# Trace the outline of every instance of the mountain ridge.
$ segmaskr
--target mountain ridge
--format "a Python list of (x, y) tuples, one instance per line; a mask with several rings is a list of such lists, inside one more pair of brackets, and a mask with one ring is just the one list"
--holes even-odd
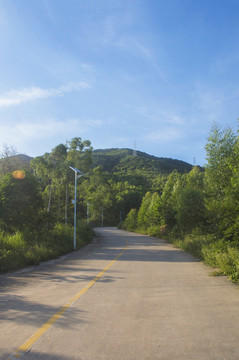
[[(101, 167), (103, 171), (106, 171), (110, 173), (123, 173), (125, 172), (133, 174), (139, 173), (155, 174), (159, 173), (168, 174), (175, 170), (181, 173), (188, 172), (193, 168), (193, 165), (181, 160), (164, 157), (159, 157), (137, 150), (138, 151), (128, 148), (108, 148), (104, 149), (96, 149), (92, 151), (92, 168)], [(23, 154), (19, 154), (8, 157), (8, 160), (12, 161), (23, 167), (29, 166), (29, 164), (33, 157)], [(4, 160), (0, 159), (0, 163)]]
[(175, 170), (181, 173), (185, 172), (189, 172), (194, 166), (184, 161), (170, 158), (163, 157), (159, 157), (152, 155), (148, 154), (144, 152), (127, 148), (111, 148), (109, 149), (99, 149), (93, 150), (92, 155), (93, 163), (93, 167), (100, 166), (106, 171), (113, 172), (120, 172), (127, 169), (127, 170), (131, 169), (133, 173), (133, 171), (143, 168), (147, 171), (154, 172), (169, 173)]

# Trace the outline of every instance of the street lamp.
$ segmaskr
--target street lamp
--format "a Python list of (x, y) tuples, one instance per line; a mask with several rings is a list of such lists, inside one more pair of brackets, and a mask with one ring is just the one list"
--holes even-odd
[[(86, 174), (84, 174), (79, 170), (73, 167), (69, 166), (71, 170), (73, 170), (75, 173), (75, 198), (72, 202), (74, 205), (74, 250), (76, 250), (76, 201), (77, 185), (77, 179), (83, 176), (88, 175), (88, 173)], [(81, 175), (78, 175), (79, 174)]]

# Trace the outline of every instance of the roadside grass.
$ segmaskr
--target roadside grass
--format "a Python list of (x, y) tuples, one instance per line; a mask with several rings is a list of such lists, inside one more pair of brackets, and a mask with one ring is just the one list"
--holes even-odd
[(162, 238), (187, 252), (214, 269), (210, 275), (219, 276), (225, 275), (234, 283), (239, 283), (239, 251), (238, 247), (234, 246), (225, 240), (221, 239), (218, 240), (213, 234), (204, 234), (201, 230), (197, 228), (190, 234), (181, 235), (178, 239), (176, 231), (169, 231), (167, 228), (163, 228), (159, 226), (152, 226), (147, 229), (128, 229), (124, 226), (125, 230), (142, 233), (159, 238)]
[(218, 240), (210, 234), (203, 235), (199, 235), (193, 234), (186, 235), (184, 239), (172, 241), (175, 245), (190, 253), (194, 256), (202, 261), (207, 265), (215, 269), (210, 275), (219, 276), (225, 275), (234, 283), (239, 283), (239, 249), (236, 247), (234, 247), (229, 243), (222, 239)]
[[(74, 230), (73, 226), (57, 223), (52, 229), (35, 232), (26, 231), (22, 232), (18, 231), (14, 234), (9, 234), (2, 231), (0, 233), (0, 273), (4, 273), (24, 268), (25, 267), (38, 264), (43, 261), (53, 259), (70, 252), (73, 251), (73, 242)], [(93, 235), (93, 229), (83, 222), (79, 222), (77, 225), (77, 230), (79, 234), (76, 245), (78, 250), (79, 249), (88, 243), (92, 241)]]

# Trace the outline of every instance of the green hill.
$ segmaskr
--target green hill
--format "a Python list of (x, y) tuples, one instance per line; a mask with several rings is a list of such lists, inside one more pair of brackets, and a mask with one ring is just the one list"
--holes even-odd
[(189, 172), (193, 166), (186, 162), (169, 158), (159, 157), (153, 156), (143, 152), (137, 151), (135, 156), (133, 149), (121, 149), (113, 148), (111, 149), (101, 149), (93, 151), (93, 167), (101, 166), (103, 170), (112, 173), (121, 173), (125, 172), (130, 173), (155, 173), (168, 174), (175, 170), (181, 173)]
[(33, 158), (29, 156), (23, 154), (19, 154), (17, 155), (10, 156), (3, 158), (1, 158), (0, 161), (0, 179), (5, 174), (9, 172), (13, 172), (13, 171), (18, 169), (22, 170), (22, 169), (26, 170), (30, 169), (30, 160)]
[[(100, 166), (104, 172), (106, 171), (112, 174), (118, 174), (122, 176), (144, 176), (149, 177), (159, 175), (166, 175), (176, 170), (180, 173), (189, 172), (193, 166), (186, 162), (170, 158), (158, 157), (139, 151), (134, 155), (134, 150), (125, 148), (123, 149), (113, 148), (111, 149), (102, 149), (94, 150), (92, 154), (92, 159), (93, 161), (92, 168)], [(32, 158), (28, 155), (18, 154), (4, 159), (0, 159), (0, 167), (8, 167), (10, 170), (16, 168), (27, 168)]]

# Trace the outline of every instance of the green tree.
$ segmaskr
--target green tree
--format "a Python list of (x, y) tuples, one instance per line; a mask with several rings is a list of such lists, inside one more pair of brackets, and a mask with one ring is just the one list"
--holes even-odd
[[(235, 245), (239, 246), (239, 137), (237, 136), (233, 150), (233, 154), (229, 157), (228, 163), (231, 173), (230, 186), (226, 187), (223, 205), (224, 211), (224, 217), (222, 221), (221, 226), (224, 232), (224, 235), (227, 240), (233, 241)], [(238, 132), (239, 135), (239, 129)]]
[(159, 225), (160, 223), (160, 205), (161, 205), (160, 201), (160, 197), (158, 193), (156, 192), (155, 191), (152, 195), (147, 214), (147, 224), (148, 226)]
[(209, 213), (209, 221), (211, 225), (211, 231), (215, 232), (218, 236), (222, 236), (231, 222), (232, 209), (230, 203), (230, 197), (233, 174), (233, 170), (235, 167), (237, 156), (235, 151), (237, 144), (236, 136), (230, 128), (222, 130), (215, 124), (212, 129), (206, 146), (207, 156), (207, 160), (208, 162), (206, 166), (205, 177), (206, 206)]
[(124, 226), (127, 230), (131, 231), (135, 231), (137, 228), (137, 210), (135, 209), (131, 209), (127, 215), (127, 216), (124, 222)]
[(138, 227), (142, 230), (146, 230), (148, 226), (149, 223), (148, 216), (149, 207), (152, 199), (152, 196), (150, 192), (147, 192), (143, 198), (142, 203), (138, 212)]
[(178, 228), (182, 231), (188, 233), (192, 232), (194, 228), (203, 226), (206, 219), (206, 213), (202, 191), (198, 189), (188, 188), (184, 188), (186, 189), (182, 189), (177, 199), (176, 212), (176, 216)]
[(22, 164), (18, 157), (16, 156), (17, 154), (17, 150), (12, 146), (6, 145), (8, 144), (3, 144), (1, 153), (0, 154), (0, 179), (4, 177), (7, 174), (22, 168)]
[(0, 183), (0, 217), (5, 226), (6, 230), (21, 230), (27, 227), (34, 227), (34, 223), (36, 222), (38, 213), (42, 206), (42, 201), (39, 190), (38, 184), (34, 176), (29, 173), (26, 173), (24, 178), (17, 178), (10, 174), (5, 176)]
[(112, 218), (111, 215), (113, 203), (113, 195), (110, 183), (109, 184), (109, 179), (106, 173), (102, 172), (100, 168), (97, 168), (92, 171), (92, 173), (87, 180), (83, 181), (81, 188), (82, 201), (84, 197), (85, 205), (88, 201), (90, 212), (90, 220), (92, 224), (98, 226), (102, 224), (102, 214), (103, 216), (103, 220), (104, 224), (109, 224)]
[(89, 140), (83, 140), (79, 137), (75, 137), (70, 140), (72, 141), (67, 141), (68, 152), (67, 155), (67, 159), (70, 165), (77, 168), (78, 169), (83, 172), (87, 172), (92, 164), (92, 151), (93, 149)]
[(193, 189), (199, 189), (203, 191), (204, 189), (204, 171), (203, 171), (197, 166), (195, 166), (186, 176), (186, 187)]
[(168, 179), (164, 187), (162, 195), (160, 201), (159, 209), (159, 213), (161, 225), (165, 225), (170, 229), (171, 229), (175, 226), (177, 222), (176, 217), (176, 209), (177, 197), (181, 190), (183, 186), (184, 178), (177, 171), (173, 171), (168, 177)]
[(35, 174), (38, 179), (42, 189), (43, 198), (45, 203), (45, 207), (47, 211), (52, 213), (58, 221), (63, 221), (68, 222), (68, 218), (72, 219), (71, 212), (69, 216), (68, 206), (70, 198), (74, 199), (74, 172), (68, 167), (71, 166), (75, 167), (84, 172), (88, 171), (91, 164), (92, 148), (88, 139), (84, 141), (78, 137), (74, 137), (71, 141), (67, 141), (66, 145), (62, 144), (57, 145), (56, 147), (52, 149), (51, 153), (47, 153), (42, 156), (36, 158), (31, 161), (31, 166)]

